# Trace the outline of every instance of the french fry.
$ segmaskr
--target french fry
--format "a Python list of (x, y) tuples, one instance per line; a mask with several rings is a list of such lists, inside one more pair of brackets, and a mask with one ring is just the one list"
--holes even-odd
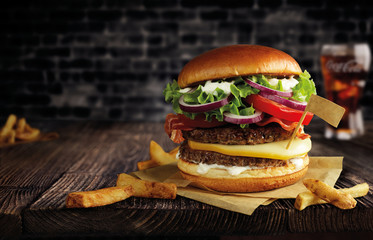
[(16, 133), (21, 134), (19, 133), (23, 133), (25, 131), (26, 123), (26, 119), (24, 118), (22, 118), (18, 120), (17, 124)]
[(153, 198), (172, 199), (176, 199), (176, 194), (177, 188), (175, 184), (171, 183), (152, 182), (138, 179), (128, 174), (123, 173), (118, 175), (116, 186), (128, 186), (128, 185), (132, 186), (134, 191), (133, 196), (138, 197)]
[(124, 200), (132, 196), (133, 194), (133, 190), (131, 186), (124, 186), (122, 187), (113, 187), (105, 188), (93, 191), (79, 192), (73, 192), (68, 194), (66, 201), (66, 208), (86, 208), (93, 207), (102, 206), (110, 204)]
[(10, 144), (14, 144), (15, 142), (15, 138), (16, 134), (15, 130), (11, 129), (8, 133), (9, 134), (5, 137), (5, 141), (3, 141)]
[(306, 187), (309, 190), (318, 197), (323, 200), (334, 205), (335, 206), (342, 209), (351, 209), (355, 207), (356, 205), (356, 200), (349, 194), (338, 190), (330, 186), (319, 180), (315, 179), (305, 179), (304, 178), (303, 183)]
[(141, 161), (137, 163), (137, 166), (140, 171), (146, 169), (155, 167), (160, 166), (152, 159), (145, 161)]
[(0, 134), (0, 141), (3, 142), (8, 136), (16, 123), (17, 119), (17, 118), (14, 114), (10, 114), (3, 128), (1, 129)]
[[(307, 192), (303, 192), (299, 194), (296, 198), (294, 205), (295, 209), (302, 210), (309, 206), (313, 205), (329, 203), (321, 199), (312, 193), (308, 191)], [(369, 191), (369, 186), (366, 182), (361, 184), (355, 185), (354, 187), (342, 189), (338, 189), (338, 190), (351, 195), (351, 196), (355, 198), (365, 196)]]
[(169, 152), (168, 153), (164, 151), (162, 147), (154, 141), (152, 140), (150, 143), (149, 151), (150, 155), (150, 159), (146, 161), (141, 161), (137, 163), (138, 169), (142, 170), (163, 165), (171, 163), (176, 161), (176, 156), (178, 152), (179, 148), (180, 147), (177, 147), (173, 149)]
[(0, 130), (0, 145), (16, 144), (22, 142), (40, 140), (46, 141), (55, 139), (59, 137), (58, 133), (53, 132), (42, 135), (40, 130), (36, 128), (33, 128), (27, 123), (25, 118), (21, 118), (17, 120), (17, 116), (13, 114), (10, 114), (4, 126)]
[(40, 133), (40, 130), (36, 128), (32, 128), (29, 124), (26, 123), (24, 129), (26, 131), (19, 133), (16, 134), (16, 138), (22, 140), (33, 140), (39, 137)]
[(158, 165), (164, 165), (175, 162), (176, 160), (175, 155), (176, 157), (177, 150), (176, 153), (170, 154), (164, 151), (162, 147), (154, 141), (152, 140), (150, 144), (150, 158), (155, 161)]

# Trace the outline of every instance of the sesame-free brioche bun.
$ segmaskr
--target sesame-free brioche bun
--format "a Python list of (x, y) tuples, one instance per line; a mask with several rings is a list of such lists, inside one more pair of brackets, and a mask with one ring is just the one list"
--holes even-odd
[(274, 167), (262, 169), (247, 170), (237, 175), (232, 176), (224, 169), (211, 168), (206, 174), (199, 174), (197, 171), (199, 165), (180, 159), (178, 162), (178, 167), (183, 178), (195, 183), (199, 184), (216, 191), (227, 192), (254, 192), (265, 191), (290, 185), (295, 183), (305, 175), (308, 169), (309, 161), (308, 155), (303, 156), (303, 165), (297, 168), (294, 164), (288, 164), (287, 166), (279, 167)]
[(302, 72), (299, 65), (291, 56), (284, 52), (273, 48), (256, 45), (232, 45), (214, 49), (206, 52), (196, 57), (185, 65), (178, 77), (178, 85), (182, 88), (195, 85), (203, 81), (249, 75), (260, 74), (279, 76), (283, 76), (298, 75)]

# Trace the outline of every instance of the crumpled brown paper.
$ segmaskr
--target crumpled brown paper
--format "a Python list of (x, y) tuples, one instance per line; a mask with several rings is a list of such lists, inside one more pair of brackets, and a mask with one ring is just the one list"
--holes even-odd
[[(177, 195), (178, 195), (228, 210), (250, 215), (261, 205), (268, 205), (277, 199), (290, 198), (295, 198), (299, 193), (307, 190), (301, 181), (289, 186), (269, 191), (252, 193), (225, 193), (209, 190), (201, 186), (194, 186), (194, 184), (189, 181), (182, 178), (177, 167), (176, 163), (170, 164), (132, 173), (141, 179), (145, 180), (163, 182), (170, 182), (175, 183), (178, 187)], [(313, 178), (321, 180), (333, 187), (342, 171), (343, 157), (310, 157), (309, 168), (305, 178)]]

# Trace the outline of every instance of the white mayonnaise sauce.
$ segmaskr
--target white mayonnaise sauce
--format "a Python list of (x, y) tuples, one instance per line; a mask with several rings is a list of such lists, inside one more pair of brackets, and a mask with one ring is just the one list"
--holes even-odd
[(179, 92), (182, 93), (186, 93), (192, 89), (189, 87), (185, 87), (187, 88), (180, 89)]
[(176, 159), (180, 159), (180, 151), (178, 151), (175, 157)]
[(297, 170), (302, 168), (303, 166), (303, 158), (299, 157), (294, 158), (290, 159), (290, 163), (294, 164), (296, 169)]
[(274, 78), (268, 79), (269, 84), (273, 86), (277, 86), (280, 79), (284, 92), (290, 90), (298, 84), (298, 80), (295, 79), (294, 76), (289, 77), (291, 78), (285, 78), (281, 79)]
[(198, 165), (197, 172), (200, 174), (204, 174), (208, 172), (209, 170), (213, 168), (218, 169), (222, 169), (227, 170), (229, 174), (233, 176), (238, 175), (243, 172), (247, 170), (260, 169), (264, 168), (262, 167), (258, 167), (242, 166), (244, 167), (238, 166), (227, 166), (215, 164), (209, 164), (199, 163)]
[[(247, 170), (262, 169), (265, 167), (245, 166), (227, 166), (215, 164), (209, 164), (199, 163), (198, 165), (197, 172), (200, 174), (206, 174), (209, 170), (213, 168), (218, 169), (222, 169), (227, 170), (230, 175), (234, 176), (238, 175)], [(303, 160), (301, 157), (297, 157), (289, 160), (290, 162), (291, 163), (295, 165), (296, 170), (301, 169), (303, 165)]]
[(220, 82), (217, 82), (207, 81), (203, 87), (202, 85), (202, 91), (207, 93), (207, 94), (211, 93), (214, 95), (218, 95), (216, 91), (215, 92), (216, 88), (218, 88), (224, 91), (224, 93), (228, 95), (231, 91), (230, 90), (230, 86), (235, 82), (225, 82), (225, 81), (218, 83)]

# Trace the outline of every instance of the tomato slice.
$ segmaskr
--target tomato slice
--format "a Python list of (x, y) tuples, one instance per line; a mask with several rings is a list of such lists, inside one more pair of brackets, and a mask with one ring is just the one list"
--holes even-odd
[[(257, 94), (253, 94), (248, 96), (248, 97), (244, 99), (247, 103), (252, 104), (254, 108), (269, 114), (275, 117), (286, 120), (294, 122), (299, 122), (300, 119), (303, 113), (303, 111), (298, 110), (290, 108), (286, 106), (263, 97)], [(309, 112), (307, 112), (307, 113), (304, 120), (302, 124), (304, 125), (308, 125), (313, 117), (313, 113)]]

